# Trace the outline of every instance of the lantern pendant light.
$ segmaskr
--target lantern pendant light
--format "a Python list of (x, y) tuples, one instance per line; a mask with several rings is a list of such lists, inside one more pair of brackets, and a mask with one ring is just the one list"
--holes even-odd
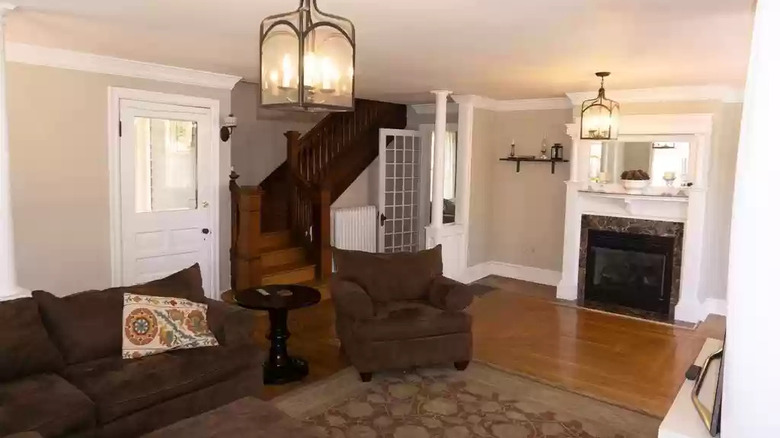
[(353, 23), (347, 19), (320, 11), (315, 0), (300, 0), (297, 11), (269, 16), (260, 25), (260, 73), (259, 106), (267, 108), (313, 111), (351, 111), (354, 107), (354, 86), (355, 32)]
[(620, 111), (618, 102), (605, 98), (604, 78), (610, 75), (610, 72), (597, 72), (596, 76), (601, 78), (601, 86), (595, 99), (585, 100), (582, 105), (581, 118), (581, 139), (604, 140), (612, 140), (618, 137), (619, 118)]

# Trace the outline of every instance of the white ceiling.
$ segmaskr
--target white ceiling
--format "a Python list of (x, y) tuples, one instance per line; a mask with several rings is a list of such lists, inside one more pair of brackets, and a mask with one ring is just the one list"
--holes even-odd
[[(319, 0), (320, 9), (350, 18), (357, 28), (357, 96), (408, 103), (432, 101), (429, 90), (446, 88), (461, 94), (476, 94), (498, 99), (513, 99), (563, 96), (565, 92), (597, 89), (596, 70), (612, 70), (607, 89), (716, 84), (742, 87), (749, 54), (753, 0)], [(13, 41), (237, 75), (251, 81), (257, 81), (259, 22), (267, 15), (296, 9), (297, 0), (17, 0), (18, 9), (9, 16), (7, 37)]]

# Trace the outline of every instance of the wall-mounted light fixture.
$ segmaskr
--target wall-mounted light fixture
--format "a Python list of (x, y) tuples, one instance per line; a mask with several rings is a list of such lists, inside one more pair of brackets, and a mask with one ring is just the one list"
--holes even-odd
[(233, 128), (237, 127), (237, 118), (232, 115), (234, 114), (230, 114), (223, 120), (223, 125), (220, 130), (220, 137), (223, 142), (227, 142), (230, 138), (232, 134)]

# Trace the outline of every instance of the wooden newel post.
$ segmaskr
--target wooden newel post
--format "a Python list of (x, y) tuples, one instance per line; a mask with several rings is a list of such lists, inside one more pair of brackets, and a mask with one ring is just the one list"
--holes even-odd
[(238, 234), (238, 222), (239, 218), (238, 205), (239, 187), (236, 181), (240, 176), (231, 168), (229, 188), (231, 199), (231, 205), (230, 209), (231, 213), (231, 244), (230, 251), (231, 273), (231, 289), (235, 292), (237, 284), (237, 262), (236, 258)]
[(331, 189), (328, 184), (324, 184), (320, 188), (316, 198), (313, 204), (313, 229), (315, 233), (313, 241), (319, 269), (319, 279), (324, 280), (329, 279), (332, 269), (332, 251), (330, 239), (330, 234), (331, 226), (330, 221)]

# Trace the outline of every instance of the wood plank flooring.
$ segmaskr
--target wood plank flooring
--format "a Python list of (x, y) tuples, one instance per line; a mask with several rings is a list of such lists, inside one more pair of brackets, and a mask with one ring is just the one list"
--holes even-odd
[[(474, 319), (473, 331), (475, 359), (579, 393), (650, 414), (660, 418), (664, 416), (679, 389), (685, 371), (697, 354), (707, 337), (722, 338), (725, 325), (725, 318), (712, 316), (695, 329), (681, 328), (584, 309), (556, 301), (554, 288), (535, 284), (489, 276), (480, 282), (496, 289), (476, 299), (469, 310)], [(349, 362), (341, 355), (333, 324), (333, 305), (327, 300), (313, 307), (290, 312), (290, 329), (289, 352), (309, 360), (310, 376), (302, 383), (266, 387), (263, 398), (269, 399), (316, 380), (324, 378), (347, 366)], [(264, 334), (267, 329), (267, 320), (263, 312), (258, 319), (257, 340), (267, 348), (268, 344)]]

